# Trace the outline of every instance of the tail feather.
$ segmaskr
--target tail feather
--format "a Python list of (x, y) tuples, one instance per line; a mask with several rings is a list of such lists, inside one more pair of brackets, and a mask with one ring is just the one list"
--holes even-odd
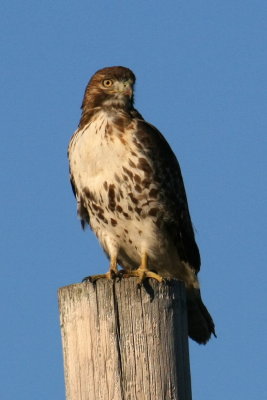
[(200, 344), (206, 344), (210, 338), (212, 333), (216, 338), (215, 330), (215, 326), (211, 316), (208, 311), (201, 299), (200, 290), (192, 288), (187, 288), (187, 302), (188, 324), (188, 333), (191, 338)]

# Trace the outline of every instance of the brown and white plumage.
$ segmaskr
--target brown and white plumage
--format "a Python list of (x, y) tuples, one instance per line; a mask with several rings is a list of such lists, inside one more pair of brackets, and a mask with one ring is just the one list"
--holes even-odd
[(80, 123), (69, 144), (69, 156), (71, 181), (78, 205), (78, 212), (83, 225), (88, 224), (95, 233), (110, 260), (110, 276), (117, 273), (117, 262), (125, 271), (136, 271), (143, 276), (160, 276), (164, 278), (178, 278), (185, 282), (187, 292), (189, 336), (200, 343), (206, 343), (214, 331), (214, 323), (201, 299), (197, 277), (200, 267), (200, 254), (195, 240), (182, 177), (178, 161), (164, 137), (155, 127), (145, 121), (133, 106), (133, 91), (135, 76), (129, 69), (122, 67), (110, 67), (97, 71), (88, 84), (84, 96)]

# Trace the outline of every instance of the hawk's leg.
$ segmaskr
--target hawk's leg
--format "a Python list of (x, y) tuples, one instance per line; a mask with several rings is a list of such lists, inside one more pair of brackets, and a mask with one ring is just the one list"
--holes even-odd
[(110, 280), (115, 278), (119, 275), (118, 271), (117, 262), (117, 258), (116, 256), (112, 256), (110, 259), (110, 265), (109, 270), (106, 274), (102, 274), (91, 276), (89, 276), (83, 279), (83, 281), (89, 280), (90, 281), (94, 283), (95, 282), (99, 279), (103, 278), (108, 279)]
[(148, 258), (146, 253), (143, 253), (141, 257), (141, 264), (138, 269), (129, 271), (126, 272), (122, 271), (123, 276), (125, 277), (129, 277), (133, 276), (139, 278), (138, 283), (141, 284), (145, 279), (150, 278), (156, 279), (158, 282), (162, 282), (163, 278), (159, 275), (157, 273), (153, 272), (148, 269)]
[(117, 257), (115, 256), (111, 256), (110, 263), (109, 271), (106, 274), (107, 279), (112, 279), (118, 276), (118, 270), (117, 261)]

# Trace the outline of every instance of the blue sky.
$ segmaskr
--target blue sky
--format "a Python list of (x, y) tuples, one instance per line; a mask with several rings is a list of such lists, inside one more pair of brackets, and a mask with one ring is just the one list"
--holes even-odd
[(0, 154), (0, 172), (2, 192), (0, 212), (2, 235), (0, 246), (2, 263), (0, 367), (1, 379), (0, 398), (4, 400), (23, 399), (64, 399), (64, 381), (57, 302), (57, 288), (77, 282), (85, 276), (107, 270), (108, 263), (97, 241), (89, 230), (82, 232), (77, 219), (75, 201), (69, 185), (66, 153), (68, 142), (79, 121), (83, 91), (91, 75), (98, 69), (106, 66), (121, 65), (131, 68), (137, 76), (136, 93), (136, 107), (146, 119), (160, 129), (173, 148), (181, 164), (193, 220), (202, 257), (202, 271), (200, 275), (203, 297), (216, 323), (218, 337), (204, 347), (190, 342), (191, 369), (193, 398), (197, 400), (266, 399), (266, 327), (266, 239), (267, 103), (266, 79), (267, 61), (267, 2), (258, 0), (124, 1), (35, 1), (2, 0), (0, 17), (1, 23), (0, 101), (2, 124)]

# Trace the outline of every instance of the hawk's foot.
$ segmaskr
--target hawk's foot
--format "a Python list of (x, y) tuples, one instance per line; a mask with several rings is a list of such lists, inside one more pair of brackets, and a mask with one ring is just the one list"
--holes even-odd
[(141, 265), (135, 270), (127, 271), (125, 274), (123, 270), (122, 273), (125, 278), (126, 277), (134, 276), (139, 278), (138, 281), (138, 285), (142, 284), (144, 280), (148, 278), (152, 278), (158, 281), (158, 282), (162, 282), (163, 278), (159, 275), (157, 273), (153, 272), (148, 269), (148, 258), (146, 253), (144, 252), (141, 257)]
[(105, 274), (101, 274), (97, 275), (89, 276), (83, 279), (83, 282), (88, 280), (93, 283), (94, 283), (99, 279), (104, 278), (110, 280), (114, 279), (119, 276), (119, 274), (117, 266), (117, 262), (116, 257), (111, 257), (109, 271)]
[(95, 283), (98, 279), (104, 278), (110, 280), (114, 279), (119, 276), (119, 274), (112, 270), (111, 270), (104, 274), (95, 275), (86, 277), (83, 280), (83, 282), (90, 281), (91, 283)]
[(138, 284), (142, 284), (143, 283), (145, 279), (152, 278), (158, 281), (158, 282), (162, 282), (163, 281), (163, 277), (156, 273), (139, 267), (138, 269), (130, 271), (121, 271), (120, 274), (123, 278), (134, 277), (138, 277)]

